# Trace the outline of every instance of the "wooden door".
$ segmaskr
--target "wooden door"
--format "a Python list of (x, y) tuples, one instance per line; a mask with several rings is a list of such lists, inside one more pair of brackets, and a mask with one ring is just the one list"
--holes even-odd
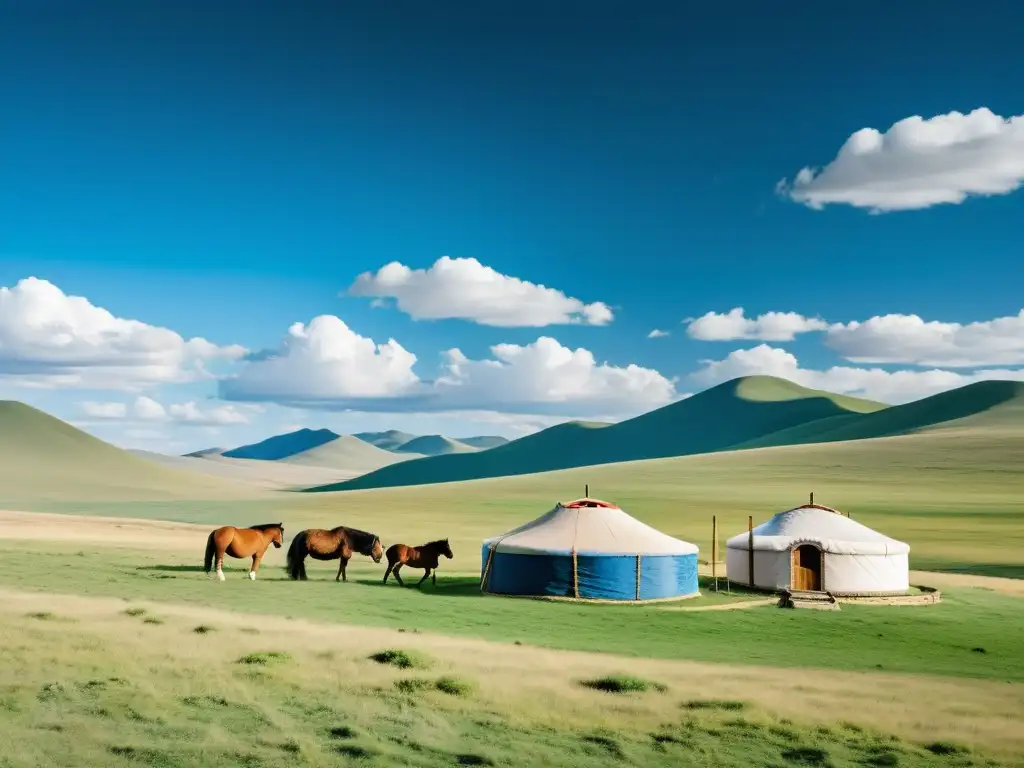
[(814, 545), (805, 544), (792, 549), (791, 582), (792, 589), (804, 591), (822, 591), (822, 551)]

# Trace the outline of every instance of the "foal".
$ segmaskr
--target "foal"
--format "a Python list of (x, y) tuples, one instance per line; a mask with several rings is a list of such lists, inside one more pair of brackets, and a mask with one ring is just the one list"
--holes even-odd
[(432, 584), (436, 585), (436, 570), (439, 566), (439, 556), (443, 555), (450, 560), (454, 557), (447, 539), (435, 541), (418, 547), (413, 547), (403, 544), (395, 544), (387, 549), (386, 554), (388, 565), (382, 582), (386, 584), (388, 578), (392, 573), (400, 586), (405, 586), (399, 574), (400, 569), (406, 565), (413, 568), (425, 569), (425, 573), (416, 586), (420, 586), (430, 576), (432, 580)]

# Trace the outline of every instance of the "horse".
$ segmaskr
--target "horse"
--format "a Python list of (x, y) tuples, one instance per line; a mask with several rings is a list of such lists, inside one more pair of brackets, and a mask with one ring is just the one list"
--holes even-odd
[(392, 573), (400, 586), (405, 586), (399, 574), (400, 569), (404, 566), (425, 569), (425, 573), (416, 586), (420, 586), (430, 576), (432, 580), (432, 584), (436, 585), (436, 570), (439, 566), (439, 558), (441, 554), (450, 560), (454, 557), (447, 539), (427, 543), (418, 547), (413, 547), (403, 544), (393, 544), (386, 552), (388, 566), (383, 579), (384, 584)]
[(221, 582), (225, 580), (222, 568), (225, 554), (241, 559), (252, 556), (252, 563), (248, 576), (251, 580), (255, 580), (257, 571), (264, 555), (271, 544), (276, 548), (280, 548), (283, 542), (284, 530), (283, 523), (270, 523), (241, 528), (226, 526), (217, 529), (210, 534), (207, 540), (204, 563), (205, 572), (209, 575), (215, 559), (217, 576)]
[(308, 580), (304, 561), (307, 556), (317, 560), (325, 561), (340, 559), (339, 570), (335, 580), (347, 581), (346, 570), (348, 562), (355, 553), (372, 558), (375, 563), (379, 563), (384, 555), (379, 537), (372, 533), (341, 526), (329, 530), (321, 529), (308, 529), (300, 532), (292, 541), (287, 553), (287, 573), (292, 580)]

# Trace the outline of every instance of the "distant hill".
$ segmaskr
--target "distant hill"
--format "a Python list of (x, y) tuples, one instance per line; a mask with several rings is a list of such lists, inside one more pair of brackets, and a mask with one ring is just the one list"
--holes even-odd
[(479, 449), (456, 440), (439, 435), (428, 435), (414, 438), (393, 450), (399, 453), (411, 453), (423, 456), (434, 456), (461, 453), (468, 453), (475, 452)]
[(473, 436), (475, 437), (455, 438), (457, 442), (482, 450), (486, 450), (510, 443), (510, 439), (500, 436)]
[(197, 458), (219, 455), (223, 454), (226, 449), (219, 447), (213, 447), (211, 448), (203, 449), (189, 453), (183, 455), (186, 457)]
[(919, 400), (871, 413), (838, 416), (790, 428), (738, 445), (742, 449), (775, 446), (858, 440), (909, 434), (936, 429), (969, 428), (985, 425), (1004, 428), (1024, 427), (1024, 382), (990, 380), (974, 383)]
[(16, 503), (21, 500), (74, 500), (78, 501), (132, 499), (145, 500), (176, 499), (217, 499), (242, 497), (248, 490), (239, 485), (207, 475), (159, 465), (102, 441), (56, 418), (23, 403), (14, 401), (0, 401), (0, 503)]
[(367, 472), (392, 464), (420, 458), (423, 454), (410, 453), (404, 454), (384, 450), (353, 436), (345, 435), (306, 450), (285, 457), (279, 461), (303, 466), (337, 469), (356, 474)]
[(384, 468), (355, 479), (308, 490), (325, 491), (435, 483), (533, 473), (582, 466), (721, 451), (788, 428), (838, 416), (874, 412), (887, 408), (885, 404), (805, 388), (786, 380), (762, 375), (732, 380), (698, 394), (627, 421), (612, 425), (575, 422), (562, 424), (483, 452), (435, 456)]
[(397, 430), (389, 430), (382, 432), (368, 432), (356, 433), (352, 436), (377, 447), (386, 450), (393, 451), (419, 436)]
[(337, 439), (340, 435), (328, 429), (311, 430), (306, 427), (296, 431), (274, 436), (253, 444), (245, 445), (225, 452), (221, 455), (229, 458), (248, 459), (257, 459), (267, 461), (279, 460), (311, 449)]

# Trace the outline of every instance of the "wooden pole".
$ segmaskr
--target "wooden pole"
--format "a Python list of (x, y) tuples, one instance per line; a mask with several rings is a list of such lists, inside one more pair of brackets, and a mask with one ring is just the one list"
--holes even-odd
[(748, 543), (749, 551), (748, 556), (749, 578), (749, 585), (754, 588), (754, 540), (752, 516), (748, 516)]
[(813, 506), (814, 502), (814, 495), (812, 491), (810, 494), (810, 505)]
[(714, 588), (717, 593), (718, 590), (717, 567), (717, 554), (718, 550), (717, 531), (717, 517), (713, 516), (712, 549), (711, 561), (712, 569), (712, 575), (714, 583)]
[(587, 483), (585, 486), (585, 498), (589, 498), (589, 486)]

